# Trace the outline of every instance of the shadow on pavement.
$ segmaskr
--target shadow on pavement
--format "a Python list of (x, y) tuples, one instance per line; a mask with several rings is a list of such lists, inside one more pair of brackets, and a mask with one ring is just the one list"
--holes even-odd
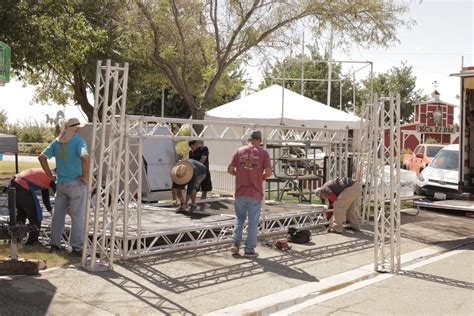
[(0, 315), (42, 315), (46, 314), (54, 296), (57, 290), (55, 286), (51, 284), (48, 280), (31, 276), (16, 276), (9, 279), (0, 279)]
[(414, 271), (403, 271), (403, 270), (398, 273), (398, 275), (405, 276), (426, 281), (428, 281), (455, 287), (467, 289), (474, 290), (474, 283), (457, 280), (453, 279), (425, 273)]
[(113, 271), (106, 271), (97, 273), (87, 272), (100, 277), (116, 286), (121, 290), (127, 293), (150, 306), (154, 308), (154, 312), (166, 315), (173, 315), (177, 314), (182, 315), (195, 315), (195, 314), (181, 305), (152, 290), (139, 282), (131, 279), (123, 275)]
[[(355, 252), (373, 247), (373, 239), (372, 235), (361, 232), (353, 235), (358, 239), (301, 251), (292, 250), (272, 257), (250, 259), (244, 258), (238, 260), (242, 262), (236, 264), (178, 277), (172, 277), (165, 274), (158, 270), (157, 266), (161, 263), (161, 259), (153, 260), (134, 260), (121, 264), (127, 270), (164, 289), (176, 293), (181, 293), (192, 290), (199, 289), (220, 284), (247, 277), (258, 275), (269, 271), (290, 278), (312, 282), (318, 282), (317, 278), (306, 273), (292, 266), (328, 258), (336, 257)], [(175, 254), (174, 260), (182, 260), (180, 256)], [(189, 257), (189, 253), (184, 255)]]

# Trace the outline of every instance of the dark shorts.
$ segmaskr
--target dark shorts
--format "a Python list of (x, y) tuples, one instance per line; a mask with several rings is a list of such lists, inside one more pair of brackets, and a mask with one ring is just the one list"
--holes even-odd
[(173, 182), (172, 187), (172, 189), (179, 189), (184, 190), (186, 186), (187, 185), (180, 185)]
[(208, 170), (204, 179), (201, 183), (200, 187), (200, 191), (203, 191), (208, 192), (212, 191), (212, 185), (211, 176), (209, 170)]

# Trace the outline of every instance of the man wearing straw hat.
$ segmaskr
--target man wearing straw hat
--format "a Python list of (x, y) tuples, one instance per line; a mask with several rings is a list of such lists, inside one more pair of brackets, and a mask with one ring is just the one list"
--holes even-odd
[(191, 200), (191, 205), (189, 210), (191, 213), (195, 212), (197, 208), (196, 203), (196, 196), (199, 189), (202, 181), (205, 179), (207, 170), (205, 165), (204, 165), (198, 161), (191, 159), (187, 160), (181, 160), (177, 161), (171, 170), (171, 177), (173, 181), (176, 185), (181, 186), (187, 185), (187, 191), (185, 201), (183, 205), (182, 203), (178, 211), (185, 211), (187, 207), (189, 200)]
[(47, 146), (38, 158), (43, 169), (47, 175), (52, 177), (52, 173), (47, 160), (55, 156), (56, 163), (56, 190), (55, 203), (51, 229), (51, 251), (61, 251), (61, 239), (64, 229), (65, 217), (69, 208), (71, 212), (72, 225), (70, 242), (72, 249), (71, 255), (78, 256), (82, 255), (83, 240), (85, 217), (85, 208), (88, 178), (89, 156), (86, 143), (77, 133), (81, 125), (77, 118), (70, 118), (65, 121), (64, 128), (60, 135)]
[(235, 226), (232, 238), (233, 244), (230, 250), (233, 255), (238, 255), (240, 244), (242, 237), (243, 228), (246, 218), (248, 218), (248, 230), (246, 244), (245, 242), (244, 256), (251, 257), (255, 257), (259, 255), (254, 251), (257, 243), (258, 224), (260, 216), (261, 202), (264, 196), (263, 191), (263, 181), (272, 175), (272, 169), (268, 152), (260, 147), (262, 140), (262, 133), (256, 129), (251, 134), (248, 140), (250, 144), (237, 149), (228, 168), (228, 172), (232, 175), (236, 176), (235, 209), (236, 217)]

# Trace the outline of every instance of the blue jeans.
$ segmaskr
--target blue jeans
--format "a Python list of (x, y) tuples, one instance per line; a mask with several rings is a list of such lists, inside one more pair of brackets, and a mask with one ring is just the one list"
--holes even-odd
[(72, 222), (70, 243), (72, 248), (75, 250), (81, 250), (83, 245), (84, 233), (86, 197), (87, 187), (81, 180), (76, 180), (71, 182), (61, 183), (57, 186), (57, 190), (55, 198), (55, 203), (51, 229), (51, 245), (60, 246), (62, 236), (65, 222), (65, 217), (69, 208), (71, 209), (71, 214)]
[(243, 229), (246, 218), (248, 217), (248, 226), (247, 237), (245, 245), (245, 252), (251, 252), (255, 249), (257, 242), (257, 237), (261, 206), (261, 201), (254, 198), (248, 197), (239, 197), (235, 199), (235, 208), (236, 218), (234, 230), (232, 238), (235, 245), (240, 245), (242, 238)]

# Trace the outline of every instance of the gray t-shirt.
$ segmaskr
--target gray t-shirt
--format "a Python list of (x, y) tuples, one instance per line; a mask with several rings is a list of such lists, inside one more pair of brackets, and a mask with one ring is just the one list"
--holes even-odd
[(331, 192), (336, 194), (336, 196), (338, 196), (343, 192), (345, 188), (352, 186), (355, 182), (353, 179), (349, 178), (339, 178), (339, 177), (325, 183), (321, 188), (321, 192), (325, 192), (328, 196)]

